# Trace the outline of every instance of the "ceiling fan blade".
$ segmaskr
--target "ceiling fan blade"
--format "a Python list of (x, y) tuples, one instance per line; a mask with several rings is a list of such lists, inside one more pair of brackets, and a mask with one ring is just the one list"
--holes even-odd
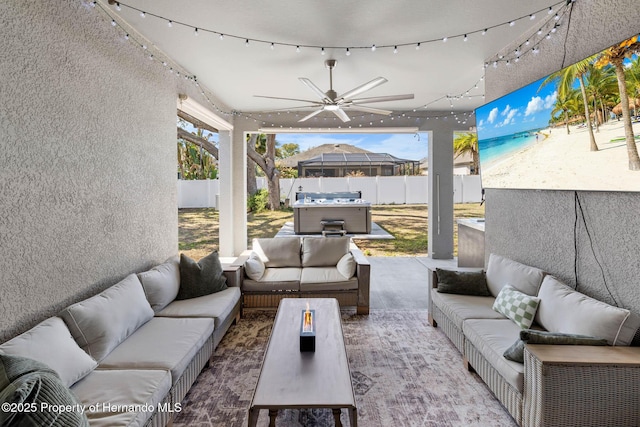
[(303, 122), (315, 116), (323, 111), (323, 109), (321, 108), (316, 110), (299, 120), (298, 122)]
[(300, 77), (299, 80), (308, 87), (321, 99), (325, 101), (332, 101), (322, 90), (307, 78)]
[(350, 120), (349, 116), (341, 109), (334, 109), (336, 110), (331, 110), (334, 114), (344, 122), (349, 122)]
[(282, 97), (266, 96), (258, 95), (254, 95), (254, 97), (282, 100), (294, 101), (305, 102), (310, 103), (316, 105), (323, 105), (323, 103), (319, 101), (306, 100), (302, 99), (290, 98)]
[(339, 96), (337, 100), (340, 101), (348, 100), (362, 93), (372, 89), (382, 84), (387, 82), (387, 78), (379, 77), (372, 80), (345, 93)]
[(355, 105), (351, 106), (345, 106), (345, 108), (349, 108), (351, 110), (369, 113), (383, 115), (389, 115), (393, 112), (389, 110), (385, 110), (374, 108), (357, 105), (358, 106)]
[(414, 94), (406, 94), (402, 95), (398, 95), (386, 96), (374, 97), (354, 99), (349, 102), (353, 104), (370, 103), (381, 102), (392, 101), (403, 100), (414, 99)]

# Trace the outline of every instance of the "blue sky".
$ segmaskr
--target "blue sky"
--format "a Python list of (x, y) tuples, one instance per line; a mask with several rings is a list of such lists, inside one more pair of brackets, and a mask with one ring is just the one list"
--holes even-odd
[(427, 156), (428, 152), (427, 133), (411, 134), (358, 134), (354, 133), (346, 134), (283, 134), (277, 134), (276, 140), (281, 144), (288, 143), (295, 143), (299, 145), (301, 151), (325, 144), (349, 144), (372, 152), (381, 153), (388, 153), (397, 157), (412, 160), (419, 160)]
[(553, 107), (557, 98), (557, 92), (553, 83), (540, 88), (543, 78), (481, 107), (476, 110), (476, 121), (479, 140), (487, 139), (539, 128), (547, 127)]

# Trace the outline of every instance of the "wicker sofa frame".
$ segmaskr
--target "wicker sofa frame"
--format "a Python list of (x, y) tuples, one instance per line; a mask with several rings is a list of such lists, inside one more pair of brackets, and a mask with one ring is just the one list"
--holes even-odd
[[(640, 426), (640, 347), (609, 347), (526, 345), (524, 353), (524, 387), (522, 394), (507, 381), (501, 375), (445, 313), (434, 304), (430, 295), (437, 287), (437, 277), (434, 269), (429, 276), (429, 323), (434, 327), (439, 327), (461, 353), (465, 368), (478, 374), (492, 392), (519, 425), (525, 427), (556, 426), (570, 427), (599, 426)], [(543, 357), (540, 353), (554, 347), (553, 357)]]

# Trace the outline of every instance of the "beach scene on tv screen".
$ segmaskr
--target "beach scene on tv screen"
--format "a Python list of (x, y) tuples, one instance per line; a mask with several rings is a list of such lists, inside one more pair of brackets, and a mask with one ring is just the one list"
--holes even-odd
[(640, 159), (638, 155), (640, 143), (640, 44), (635, 36), (487, 104), (475, 110), (482, 183), (484, 188), (552, 189), (562, 190), (640, 191)]

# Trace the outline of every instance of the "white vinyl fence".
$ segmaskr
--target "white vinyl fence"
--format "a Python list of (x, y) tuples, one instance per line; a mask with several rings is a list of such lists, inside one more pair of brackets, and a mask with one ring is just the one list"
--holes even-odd
[[(295, 199), (295, 193), (299, 191), (312, 192), (362, 191), (362, 198), (374, 204), (428, 204), (428, 176), (418, 176), (367, 177), (317, 178), (297, 178), (280, 179), (281, 200), (289, 199), (292, 205)], [(178, 208), (210, 207), (218, 208), (219, 185), (218, 180), (178, 180)], [(480, 175), (454, 175), (454, 203), (476, 203), (481, 201), (481, 186)], [(266, 179), (258, 176), (257, 181), (258, 188), (266, 188)]]

